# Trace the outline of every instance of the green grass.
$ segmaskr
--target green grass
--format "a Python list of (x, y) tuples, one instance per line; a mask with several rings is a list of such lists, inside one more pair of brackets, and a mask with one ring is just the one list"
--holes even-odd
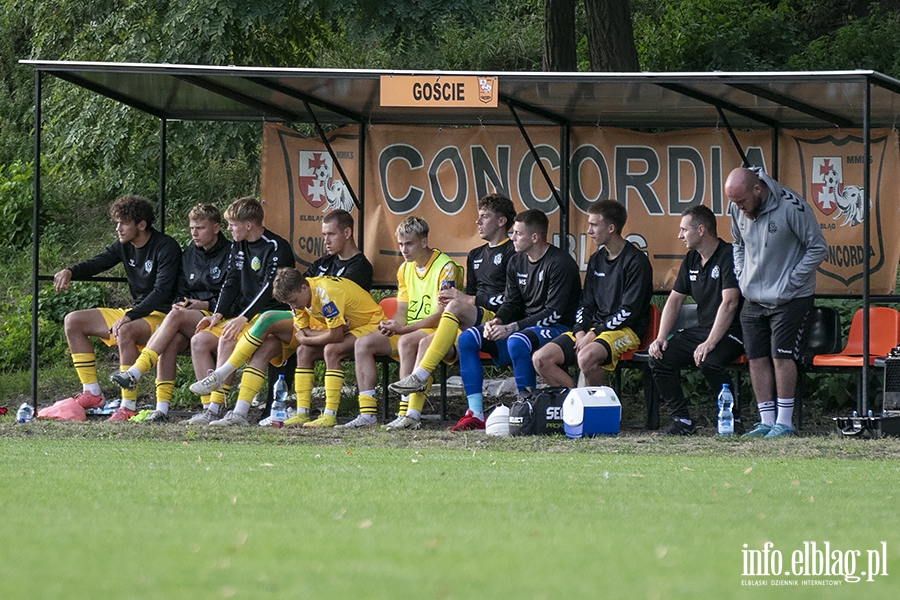
[[(817, 458), (861, 445), (863, 454), (897, 455), (898, 442), (867, 442), (827, 440), (791, 440), (784, 444), (725, 442), (711, 438), (661, 444), (638, 436), (599, 440), (501, 440), (427, 432), (409, 436), (306, 434), (244, 430), (238, 433), (184, 432), (183, 428), (116, 428), (97, 423), (12, 425), (0, 423), (0, 455), (4, 460), (0, 490), (0, 585), (4, 598), (707, 598), (720, 597), (895, 598), (900, 570), (900, 536), (895, 529), (897, 461)], [(805, 541), (830, 542), (834, 549), (863, 551), (857, 571), (865, 570), (865, 549), (878, 549), (882, 540), (888, 543), (888, 576), (838, 587), (751, 588), (742, 586), (742, 544), (758, 549), (768, 540), (787, 557)], [(165, 441), (142, 439), (154, 429)]]

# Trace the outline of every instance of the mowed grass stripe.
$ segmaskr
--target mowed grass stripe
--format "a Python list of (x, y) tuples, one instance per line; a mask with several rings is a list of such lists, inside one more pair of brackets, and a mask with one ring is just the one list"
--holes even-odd
[[(5, 598), (575, 598), (769, 597), (777, 591), (742, 588), (741, 545), (759, 548), (768, 540), (788, 555), (805, 541), (830, 541), (834, 548), (866, 550), (888, 541), (889, 571), (900, 573), (898, 534), (885, 524), (895, 522), (898, 463), (817, 459), (533, 453), (486, 450), (311, 446), (239, 445), (215, 442), (184, 442), (0, 439), (4, 464), (0, 500), (0, 580)], [(828, 597), (895, 598), (897, 575), (828, 589)], [(823, 588), (791, 589), (791, 597), (822, 598)]]

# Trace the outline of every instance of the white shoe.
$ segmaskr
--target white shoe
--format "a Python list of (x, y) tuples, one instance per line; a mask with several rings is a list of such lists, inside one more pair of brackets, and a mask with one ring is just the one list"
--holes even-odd
[(183, 422), (187, 425), (208, 425), (213, 421), (219, 418), (219, 413), (214, 413), (208, 408), (204, 408), (201, 412), (196, 414), (193, 417)]
[(360, 414), (356, 418), (349, 422), (341, 425), (336, 425), (334, 429), (357, 429), (371, 427), (377, 424), (377, 419), (371, 415)]
[(421, 424), (419, 419), (407, 416), (401, 416), (385, 426), (384, 429), (388, 431), (404, 430), (405, 429), (417, 430), (421, 428)]
[(192, 393), (203, 396), (219, 390), (223, 387), (223, 383), (219, 378), (215, 371), (210, 370), (207, 376), (203, 379), (192, 384), (189, 389)]
[(411, 374), (400, 380), (389, 385), (389, 389), (393, 392), (403, 395), (407, 395), (424, 391), (427, 387), (428, 383), (427, 381), (423, 381), (417, 377), (415, 373), (411, 373)]
[(239, 426), (248, 427), (250, 424), (246, 417), (229, 410), (223, 418), (210, 422), (209, 425), (214, 427), (231, 426)]

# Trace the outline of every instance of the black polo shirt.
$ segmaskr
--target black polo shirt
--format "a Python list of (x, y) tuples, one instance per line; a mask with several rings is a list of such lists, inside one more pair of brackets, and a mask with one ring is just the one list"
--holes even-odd
[[(699, 326), (711, 330), (722, 299), (723, 289), (738, 288), (738, 282), (734, 272), (734, 267), (732, 245), (719, 238), (719, 245), (705, 265), (702, 265), (702, 256), (695, 250), (689, 251), (682, 263), (673, 288), (678, 293), (691, 296), (697, 304), (697, 314)], [(728, 330), (740, 329), (739, 318), (735, 318)], [(737, 314), (744, 299), (740, 298)]]

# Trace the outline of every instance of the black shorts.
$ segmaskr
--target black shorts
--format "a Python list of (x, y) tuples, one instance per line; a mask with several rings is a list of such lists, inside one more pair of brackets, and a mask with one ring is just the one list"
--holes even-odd
[(779, 359), (789, 359), (798, 360), (802, 351), (801, 342), (808, 315), (814, 304), (814, 298), (811, 296), (792, 300), (785, 304), (771, 309), (745, 299), (740, 318), (743, 333), (745, 353), (748, 359), (755, 359), (769, 357)]

